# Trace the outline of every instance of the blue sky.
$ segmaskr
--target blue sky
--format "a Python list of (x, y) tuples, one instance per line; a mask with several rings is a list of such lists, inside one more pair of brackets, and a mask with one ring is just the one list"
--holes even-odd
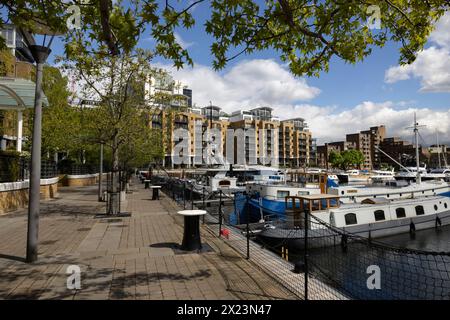
[[(205, 33), (203, 24), (209, 12), (203, 7), (197, 7), (193, 13), (197, 21), (196, 27), (189, 30), (178, 29), (177, 34), (180, 44), (187, 47), (195, 63), (194, 68), (187, 67), (182, 70), (172, 70), (174, 77), (190, 86), (194, 91), (194, 100), (200, 108), (211, 101), (229, 111), (262, 105), (273, 106), (275, 114), (283, 118), (302, 116), (307, 119), (314, 134), (321, 142), (342, 139), (346, 133), (364, 129), (368, 126), (383, 124), (388, 127), (388, 134), (409, 137), (409, 132), (404, 129), (412, 121), (413, 113), (417, 111), (419, 121), (427, 125), (423, 135), (427, 143), (432, 143), (435, 130), (439, 131), (446, 142), (450, 140), (450, 15), (446, 15), (440, 22), (424, 50), (413, 65), (406, 67), (398, 67), (398, 44), (390, 43), (381, 49), (375, 48), (372, 54), (362, 62), (355, 65), (346, 64), (338, 58), (333, 58), (328, 73), (322, 73), (319, 78), (295, 78), (287, 73), (276, 52), (269, 50), (248, 55), (243, 55), (229, 63), (225, 69), (215, 73), (211, 68), (212, 59), (209, 48), (212, 42), (212, 38)], [(149, 32), (141, 38), (139, 45), (151, 49), (154, 44)], [(56, 40), (53, 46), (53, 55), (62, 53), (62, 45), (60, 40)], [(171, 63), (156, 57), (154, 64), (171, 69)], [(237, 80), (243, 74), (242, 81)]]

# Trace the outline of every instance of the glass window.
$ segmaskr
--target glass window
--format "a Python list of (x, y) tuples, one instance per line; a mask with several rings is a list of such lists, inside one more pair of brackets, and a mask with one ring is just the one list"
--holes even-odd
[(438, 210), (438, 206), (436, 205), (434, 205), (434, 210), (437, 211)]
[(447, 203), (444, 203), (444, 207), (447, 208)]
[(397, 208), (396, 210), (396, 214), (397, 218), (402, 218), (406, 217), (406, 213), (404, 208)]
[(349, 214), (345, 214), (345, 221), (346, 225), (350, 225), (357, 224), (357, 220), (356, 215), (355, 213), (347, 213)]
[(419, 205), (421, 206), (417, 206), (415, 207), (416, 215), (424, 215), (425, 213), (424, 214), (424, 210), (423, 206)]
[(289, 191), (285, 191), (279, 190), (277, 192), (277, 198), (279, 199), (283, 199), (288, 196), (289, 196)]
[(383, 210), (376, 210), (374, 213), (375, 221), (381, 221), (385, 220), (385, 214)]

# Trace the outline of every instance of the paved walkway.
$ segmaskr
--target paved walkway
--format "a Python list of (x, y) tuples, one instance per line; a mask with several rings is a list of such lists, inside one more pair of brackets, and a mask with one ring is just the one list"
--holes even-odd
[[(213, 252), (198, 254), (178, 254), (172, 249), (174, 244), (182, 243), (182, 220), (175, 213), (178, 209), (172, 201), (163, 195), (160, 201), (151, 201), (150, 191), (144, 190), (142, 184), (137, 184), (133, 193), (128, 195), (126, 210), (132, 213), (131, 217), (95, 218), (96, 214), (105, 212), (104, 205), (97, 202), (96, 187), (60, 188), (59, 199), (42, 202), (39, 235), (40, 242), (38, 263), (30, 264), (24, 263), (27, 221), (26, 209), (0, 216), (0, 299), (214, 299), (295, 299), (296, 297), (252, 263), (244, 258), (221, 240), (202, 228), (203, 241), (213, 248)], [(81, 290), (67, 290), (68, 265), (78, 265), (81, 269)]]

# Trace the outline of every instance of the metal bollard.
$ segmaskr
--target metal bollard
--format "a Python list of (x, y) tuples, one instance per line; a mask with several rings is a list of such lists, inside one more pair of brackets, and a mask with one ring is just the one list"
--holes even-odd
[[(206, 210), (205, 203), (205, 187), (202, 187), (202, 210)], [(202, 222), (204, 225), (205, 221), (205, 215), (203, 215), (202, 218)]]
[(218, 207), (219, 213), (219, 238), (221, 237), (222, 225), (222, 192), (220, 189), (219, 194), (219, 209)]

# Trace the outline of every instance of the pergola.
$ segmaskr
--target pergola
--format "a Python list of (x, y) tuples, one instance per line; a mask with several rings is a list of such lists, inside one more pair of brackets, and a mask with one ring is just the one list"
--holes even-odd
[[(16, 151), (21, 152), (22, 150), (23, 124), (23, 111), (29, 108), (34, 108), (35, 92), (35, 83), (29, 80), (17, 78), (4, 78), (0, 78), (0, 110), (13, 110), (17, 111), (17, 127), (16, 138), (17, 142), (16, 147)], [(48, 101), (44, 94), (43, 97), (43, 105), (48, 105)]]

